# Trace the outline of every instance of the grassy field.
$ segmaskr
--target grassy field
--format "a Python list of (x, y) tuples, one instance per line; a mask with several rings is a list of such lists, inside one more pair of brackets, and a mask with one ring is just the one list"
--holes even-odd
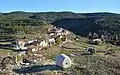
[[(120, 47), (109, 44), (102, 43), (101, 45), (92, 45), (87, 43), (87, 39), (83, 38), (85, 39), (81, 39), (78, 41), (74, 41), (70, 43), (65, 44), (65, 46), (69, 48), (74, 48), (72, 49), (67, 49), (61, 48), (57, 45), (50, 47), (47, 48), (39, 51), (34, 52), (33, 55), (34, 53), (44, 55), (42, 56), (46, 57), (46, 61), (48, 59), (52, 59), (52, 61), (55, 61), (56, 56), (60, 54), (65, 54), (69, 56), (72, 60), (72, 64), (73, 63), (71, 67), (70, 68), (58, 71), (58, 72), (62, 72), (61, 73), (60, 75), (67, 75), (65, 74), (70, 75), (120, 75), (120, 65), (119, 67), (120, 63), (120, 52), (116, 52), (119, 54), (117, 56), (107, 55), (106, 55), (103, 53), (99, 53), (91, 55), (79, 55), (71, 56), (71, 54), (78, 54), (82, 52), (86, 52), (88, 47), (91, 47), (96, 48), (97, 51), (102, 51), (106, 50), (107, 52), (108, 48), (111, 48), (112, 50), (114, 49), (115, 51)], [(13, 55), (17, 53), (9, 49), (0, 49), (0, 55), (9, 55), (7, 54)], [(50, 70), (51, 75), (56, 75), (55, 72)], [(46, 75), (45, 73), (49, 70), (42, 72)]]
[(17, 53), (17, 52), (14, 51), (9, 49), (0, 49), (0, 56), (5, 55), (9, 55), (7, 54), (12, 55), (13, 55)]
[[(77, 48), (75, 47), (80, 48), (79, 50), (69, 49), (65, 50), (67, 49), (63, 49), (63, 50), (57, 46), (50, 47), (52, 48), (49, 50), (45, 50), (40, 52), (43, 54), (45, 54), (45, 56), (52, 59), (56, 57), (59, 54), (63, 53), (67, 55), (71, 58), (73, 63), (71, 67), (67, 69), (64, 70), (65, 73), (69, 75), (119, 75), (120, 73), (120, 65), (119, 67), (120, 63), (119, 65), (120, 61), (120, 56), (112, 57), (114, 56), (108, 55), (104, 55), (104, 53), (100, 53), (92, 55), (77, 56), (73, 56), (75, 57), (71, 56), (72, 53), (79, 53), (79, 51), (86, 51), (87, 46), (88, 47), (92, 47), (96, 48), (96, 49), (101, 51), (102, 50), (107, 50), (108, 48), (115, 49), (119, 48), (119, 47), (112, 45), (108, 44), (94, 45), (89, 44), (85, 42), (81, 39), (84, 42), (75, 42), (75, 40), (72, 44), (71, 42), (69, 45), (66, 46), (70, 47)], [(53, 73), (52, 75), (56, 75), (53, 71), (49, 71)], [(66, 74), (62, 74), (60, 75), (64, 75)]]
[(58, 54), (62, 54), (63, 53), (69, 55), (76, 52), (86, 52), (87, 50), (87, 48), (92, 47), (96, 49), (98, 51), (102, 51), (100, 52), (104, 51), (103, 52), (108, 50), (110, 48), (112, 50), (118, 51), (116, 50), (120, 48), (120, 47), (114, 45), (108, 44), (103, 43), (99, 45), (95, 45), (89, 44), (85, 41), (87, 40), (81, 39), (79, 40), (81, 41), (73, 41), (72, 43), (68, 43), (64, 45), (64, 46), (68, 48), (68, 49), (63, 48), (63, 49), (58, 46), (48, 47), (50, 48), (40, 51), (37, 52), (41, 54), (42, 54), (49, 58), (53, 58), (57, 56)]
[[(16, 54), (17, 53), (10, 48), (11, 49), (1, 48), (0, 49), (0, 56), (5, 55), (11, 54), (10, 55)], [(10, 45), (12, 43), (10, 42), (0, 42), (0, 44), (1, 46), (6, 45)]]
[(10, 42), (0, 42), (1, 45), (10, 44), (12, 43)]

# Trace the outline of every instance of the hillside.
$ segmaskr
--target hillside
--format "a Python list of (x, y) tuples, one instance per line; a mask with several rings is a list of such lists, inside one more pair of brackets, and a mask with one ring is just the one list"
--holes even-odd
[[(120, 47), (116, 45), (118, 44), (112, 45), (115, 43), (120, 43), (120, 35), (119, 37), (120, 32), (119, 27), (120, 29), (120, 16), (119, 14), (111, 13), (84, 13), (62, 12), (42, 12), (36, 13), (30, 12), (26, 12), (16, 11), (18, 12), (5, 13), (1, 13), (0, 16), (0, 74), (3, 75), (120, 75)], [(72, 66), (67, 69), (63, 69), (56, 66), (55, 61), (57, 55), (59, 55), (60, 54), (65, 54), (71, 58), (72, 62)], [(29, 42), (33, 41), (34, 42), (26, 45), (29, 45), (27, 51), (20, 48), (21, 49), (16, 48), (17, 45), (18, 44), (14, 42), (18, 41), (23, 42), (22, 45)], [(55, 34), (53, 38), (55, 39), (55, 43), (51, 44), (53, 43), (48, 42), (47, 41), (48, 45), (47, 47), (42, 47), (41, 44), (42, 43), (47, 40), (51, 38), (51, 33)], [(96, 44), (92, 44), (88, 41), (96, 38), (101, 38), (103, 42)], [(61, 38), (57, 37), (59, 33), (63, 38), (67, 37), (67, 42), (63, 44)], [(89, 50), (87, 49), (92, 47), (94, 52), (93, 52), (87, 51)], [(64, 36), (62, 34), (67, 32), (68, 32), (68, 35)], [(58, 33), (59, 29), (61, 30), (62, 28), (62, 31)], [(115, 42), (111, 44), (107, 42)], [(88, 38), (92, 36), (92, 39)], [(22, 55), (23, 56), (19, 56), (17, 55)], [(13, 46), (15, 43), (15, 47)], [(56, 26), (58, 27), (53, 27)], [(22, 61), (23, 63), (20, 62)]]
[[(96, 33), (108, 35), (106, 34), (114, 34), (112, 35), (119, 34), (120, 32), (119, 33), (120, 21), (120, 16), (119, 14), (107, 13), (88, 13), (84, 14), (81, 15), (83, 15), (87, 17), (88, 18), (76, 19), (77, 18), (68, 19), (70, 18), (58, 20), (53, 23), (54, 24), (58, 26), (59, 26), (70, 29), (70, 30), (75, 32), (76, 33), (81, 35), (81, 34), (85, 36), (86, 35), (89, 33), (90, 32), (94, 33), (94, 32)], [(83, 33), (88, 33), (86, 34)]]
[[(63, 48), (63, 49), (56, 45), (48, 48), (47, 49), (39, 50), (35, 52), (30, 52), (27, 54), (23, 55), (23, 57), (29, 59), (30, 61), (35, 60), (37, 60), (37, 63), (32, 64), (28, 65), (18, 65), (14, 64), (14, 59), (10, 59), (10, 57), (5, 57), (7, 58), (0, 57), (0, 71), (1, 75), (10, 75), (8, 74), (15, 75), (35, 75), (102, 75), (119, 75), (120, 73), (120, 47), (112, 45), (111, 46), (111, 51), (113, 51), (113, 53), (111, 54), (106, 54), (106, 53), (108, 50), (110, 44), (106, 44), (102, 43), (101, 45), (93, 45), (86, 43), (87, 39), (82, 37), (77, 41), (71, 40), (74, 42), (69, 42), (65, 44), (66, 48)], [(65, 69), (57, 68), (55, 65), (55, 59), (58, 54), (65, 54), (69, 56), (72, 60), (72, 66), (67, 69)], [(87, 51), (86, 48), (89, 48), (87, 47), (92, 47), (96, 48), (98, 52), (91, 55), (87, 54), (86, 55)], [(3, 54), (7, 56), (8, 51), (12, 58), (12, 56), (17, 54), (19, 53), (14, 52), (14, 54), (12, 50), (7, 51), (1, 50), (0, 55)], [(8, 62), (9, 61), (11, 62)]]
[[(120, 25), (120, 14), (104, 12), (100, 13), (81, 13), (65, 12), (39, 12), (35, 13), (31, 12), (27, 12), (17, 11), (18, 12), (5, 13), (1, 13), (0, 18), (0, 32), (3, 33), (8, 33), (12, 34), (16, 33), (15, 31), (21, 32), (21, 31), (26, 33), (30, 33), (29, 31), (31, 28), (31, 26), (34, 26), (33, 30), (36, 31), (35, 27), (39, 27), (40, 25), (44, 25), (43, 23), (49, 24), (50, 23), (56, 26), (64, 28), (71, 31), (72, 32), (79, 35), (87, 37), (90, 31), (93, 35), (93, 33), (97, 33), (101, 38), (101, 35), (108, 37), (107, 40), (114, 40), (115, 37), (119, 38), (120, 36), (120, 29), (119, 31)], [(119, 40), (118, 38), (117, 40)]]
[(42, 13), (34, 13), (34, 15), (30, 17), (30, 18), (44, 21), (52, 23), (53, 22), (57, 20), (68, 18), (86, 18), (86, 16), (83, 16), (83, 15), (71, 12), (44, 12)]
[(120, 14), (110, 13), (81, 13), (65, 12), (42, 12), (34, 13), (18, 11), (17, 12), (5, 13), (1, 13), (0, 18), (0, 25), (3, 26), (7, 24), (7, 26), (12, 25), (23, 25), (21, 26), (28, 25), (36, 25), (35, 21), (36, 22), (39, 21), (44, 21), (48, 23), (52, 23), (54, 25), (66, 28), (76, 33), (77, 34), (83, 35), (85, 36), (90, 32), (94, 32), (107, 35), (108, 34), (119, 34), (120, 32), (119, 30), (120, 26)]

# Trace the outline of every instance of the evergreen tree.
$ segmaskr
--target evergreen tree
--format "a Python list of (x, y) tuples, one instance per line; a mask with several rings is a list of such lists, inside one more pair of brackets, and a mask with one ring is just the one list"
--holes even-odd
[(120, 40), (119, 39), (118, 35), (115, 36), (116, 41)]
[(90, 39), (92, 39), (92, 34), (93, 33), (89, 32), (88, 37)]
[(101, 38), (104, 43), (105, 41), (105, 37), (102, 33)]
[(94, 33), (93, 36), (94, 39), (96, 39), (100, 36), (96, 33)]

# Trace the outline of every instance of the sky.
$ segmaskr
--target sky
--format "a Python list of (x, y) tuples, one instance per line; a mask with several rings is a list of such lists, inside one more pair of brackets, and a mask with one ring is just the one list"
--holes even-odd
[(0, 0), (0, 12), (8, 12), (19, 11), (34, 12), (44, 12), (57, 11), (55, 12), (64, 11), (70, 11), (80, 13), (85, 13), (100, 12), (107, 12), (120, 13), (120, 0)]

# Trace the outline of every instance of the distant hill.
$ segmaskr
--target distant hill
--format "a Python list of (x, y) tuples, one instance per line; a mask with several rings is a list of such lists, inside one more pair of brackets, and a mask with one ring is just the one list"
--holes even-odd
[(43, 12), (41, 13), (34, 13), (34, 15), (32, 16), (30, 16), (30, 18), (40, 20), (49, 22), (53, 22), (57, 20), (68, 18), (85, 18), (87, 17), (80, 14), (78, 14), (71, 12)]
[[(100, 35), (102, 34), (110, 36), (120, 35), (120, 14), (106, 12), (94, 13), (81, 13), (65, 12), (35, 12), (37, 13), (33, 12), (29, 12), (15, 11), (17, 12), (5, 13), (0, 13), (0, 27), (1, 29), (5, 28), (5, 30), (7, 26), (25, 26), (23, 25), (28, 26), (37, 26), (37, 25), (39, 26), (42, 21), (49, 23), (50, 23), (57, 26), (62, 27), (71, 31), (75, 33), (76, 34), (82, 35), (83, 36), (87, 36), (89, 32), (95, 33), (94, 32)], [(8, 27), (7, 29), (9, 29)]]
[(29, 17), (33, 15), (33, 14), (25, 12), (13, 12), (9, 13), (2, 13), (0, 16), (0, 20), (17, 20), (30, 19)]
[(2, 13), (2, 15), (0, 15), (0, 20), (9, 20), (9, 19), (13, 20), (26, 19), (38, 20), (50, 22), (53, 22), (60, 19), (69, 18), (85, 18), (85, 16), (71, 12), (41, 12), (35, 13), (29, 12), (15, 11), (17, 12), (6, 13)]
[(117, 17), (115, 16), (120, 16), (120, 14), (107, 12), (98, 12), (96, 13), (79, 13), (82, 15), (89, 17), (99, 17), (108, 16)]
[(95, 33), (93, 32), (100, 34), (100, 35), (102, 34), (106, 35), (113, 36), (117, 34), (118, 36), (120, 33), (120, 29), (119, 31), (120, 25), (120, 14), (110, 13), (85, 13), (83, 14), (84, 13), (80, 14), (86, 16), (86, 18), (76, 18), (78, 19), (74, 18), (70, 18), (58, 20), (52, 23), (57, 26), (59, 26), (65, 28), (66, 28), (71, 31), (72, 31), (77, 34), (85, 36), (88, 36), (86, 35), (90, 32)]

